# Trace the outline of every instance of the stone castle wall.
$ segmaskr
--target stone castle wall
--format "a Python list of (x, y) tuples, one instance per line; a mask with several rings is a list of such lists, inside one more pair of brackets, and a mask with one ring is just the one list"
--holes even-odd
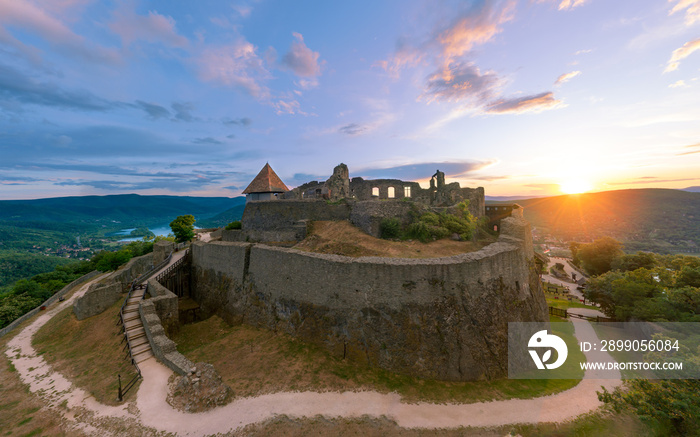
[(445, 380), (471, 380), (502, 377), (507, 374), (507, 321), (548, 321), (547, 308), (527, 242), (520, 238), (529, 231), (529, 224), (518, 219), (507, 219), (512, 221), (500, 240), (477, 252), (436, 259), (358, 258), (300, 252), (296, 250), (233, 242), (194, 243), (192, 247), (193, 288), (192, 297), (199, 302), (204, 316), (217, 314), (232, 324), (245, 323), (287, 333), (303, 340), (323, 346), (337, 356), (408, 374)]

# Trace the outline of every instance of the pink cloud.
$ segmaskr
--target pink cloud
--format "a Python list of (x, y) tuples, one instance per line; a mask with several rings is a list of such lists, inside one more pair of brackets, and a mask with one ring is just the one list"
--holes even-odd
[(537, 0), (537, 3), (558, 3), (558, 10), (568, 10), (576, 8), (576, 7), (584, 5), (588, 0)]
[(552, 92), (545, 92), (538, 94), (520, 98), (502, 99), (493, 102), (487, 106), (485, 112), (495, 114), (516, 114), (528, 112), (540, 112), (544, 110), (553, 109), (562, 105), (561, 101), (555, 99)]
[(685, 10), (685, 23), (689, 26), (700, 20), (700, 0), (669, 0), (669, 2), (678, 2), (672, 9), (668, 15), (671, 15), (677, 12)]
[(681, 47), (673, 51), (672, 55), (668, 62), (666, 69), (664, 71), (665, 73), (677, 70), (680, 64), (680, 61), (686, 58), (695, 51), (700, 50), (700, 38), (692, 41), (687, 42)]
[(252, 96), (261, 99), (269, 98), (270, 92), (266, 86), (260, 84), (259, 81), (271, 77), (257, 53), (257, 49), (254, 45), (243, 39), (239, 39), (236, 43), (224, 46), (205, 48), (197, 60), (200, 78), (205, 81), (216, 82), (223, 85), (239, 87)]
[(499, 3), (487, 2), (476, 14), (470, 13), (459, 18), (450, 27), (439, 34), (437, 40), (442, 47), (443, 55), (446, 59), (461, 56), (472, 49), (475, 45), (483, 44), (489, 41), (498, 33), (502, 30), (500, 26), (513, 18), (513, 13), (515, 6), (515, 1), (508, 1), (500, 7)]
[(557, 80), (555, 81), (555, 85), (559, 85), (563, 83), (565, 83), (581, 74), (581, 72), (579, 71), (575, 71), (567, 73), (566, 73), (559, 76)]
[(136, 41), (141, 40), (153, 43), (159, 42), (169, 46), (182, 48), (187, 46), (189, 42), (187, 38), (177, 33), (175, 20), (172, 17), (161, 15), (153, 11), (149, 11), (148, 15), (138, 15), (128, 3), (115, 11), (113, 15), (113, 20), (108, 26), (112, 31), (120, 36), (124, 45), (128, 46), (132, 44)]
[(71, 55), (91, 61), (113, 63), (119, 61), (119, 56), (116, 51), (94, 45), (87, 41), (81, 36), (75, 33), (61, 21), (33, 3), (26, 0), (0, 0), (0, 23), (5, 24), (7, 28), (18, 28), (38, 35), (53, 47)]
[(501, 85), (501, 81), (495, 72), (489, 71), (482, 73), (473, 63), (465, 64), (454, 62), (432, 74), (428, 79), (425, 90), (421, 97), (429, 102), (438, 101), (458, 102), (471, 100), (477, 103), (481, 103), (493, 97), (496, 93), (496, 88)]
[(293, 34), (296, 39), (292, 44), (289, 52), (284, 55), (282, 59), (281, 64), (292, 71), (298, 76), (303, 77), (315, 77), (321, 75), (321, 65), (319, 61), (320, 54), (311, 50), (306, 46), (302, 35), (295, 32)]

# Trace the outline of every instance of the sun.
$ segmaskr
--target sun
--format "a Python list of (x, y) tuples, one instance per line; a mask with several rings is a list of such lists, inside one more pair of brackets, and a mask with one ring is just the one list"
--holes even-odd
[(592, 184), (586, 180), (582, 179), (570, 179), (560, 183), (560, 191), (566, 194), (575, 194), (584, 193), (592, 189)]

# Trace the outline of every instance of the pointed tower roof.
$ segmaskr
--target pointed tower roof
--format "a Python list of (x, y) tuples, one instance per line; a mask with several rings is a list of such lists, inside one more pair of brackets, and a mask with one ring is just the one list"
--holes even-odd
[(243, 192), (243, 194), (262, 193), (281, 193), (289, 190), (279, 177), (269, 165), (267, 162), (263, 168)]

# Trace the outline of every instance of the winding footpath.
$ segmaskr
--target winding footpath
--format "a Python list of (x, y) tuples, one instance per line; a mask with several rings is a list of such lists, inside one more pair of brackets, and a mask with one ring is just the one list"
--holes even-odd
[[(394, 420), (402, 427), (434, 429), (464, 426), (489, 427), (520, 423), (562, 422), (596, 409), (600, 406), (596, 393), (603, 386), (610, 390), (621, 384), (618, 374), (617, 379), (584, 379), (576, 386), (566, 391), (552, 395), (533, 399), (484, 402), (469, 404), (402, 403), (398, 394), (383, 394), (371, 391), (335, 393), (285, 392), (238, 399), (227, 405), (208, 412), (192, 414), (173, 409), (166, 401), (168, 381), (173, 372), (152, 357), (140, 363), (143, 378), (134, 403), (113, 407), (100, 404), (91, 396), (51, 368), (31, 345), (32, 336), (48, 321), (86, 291), (90, 284), (103, 278), (99, 277), (83, 286), (69, 299), (44, 312), (8, 342), (5, 353), (16, 368), (23, 383), (51, 409), (64, 417), (66, 429), (78, 429), (93, 435), (143, 435), (144, 427), (155, 433), (163, 432), (186, 436), (204, 436), (228, 432), (281, 415), (298, 418), (320, 415), (331, 418), (370, 416), (375, 417), (385, 416)], [(584, 321), (575, 321), (575, 336), (581, 341), (595, 341), (597, 337), (591, 325)], [(599, 360), (601, 352), (586, 352), (589, 361)], [(596, 378), (595, 374), (588, 372), (586, 378)]]

